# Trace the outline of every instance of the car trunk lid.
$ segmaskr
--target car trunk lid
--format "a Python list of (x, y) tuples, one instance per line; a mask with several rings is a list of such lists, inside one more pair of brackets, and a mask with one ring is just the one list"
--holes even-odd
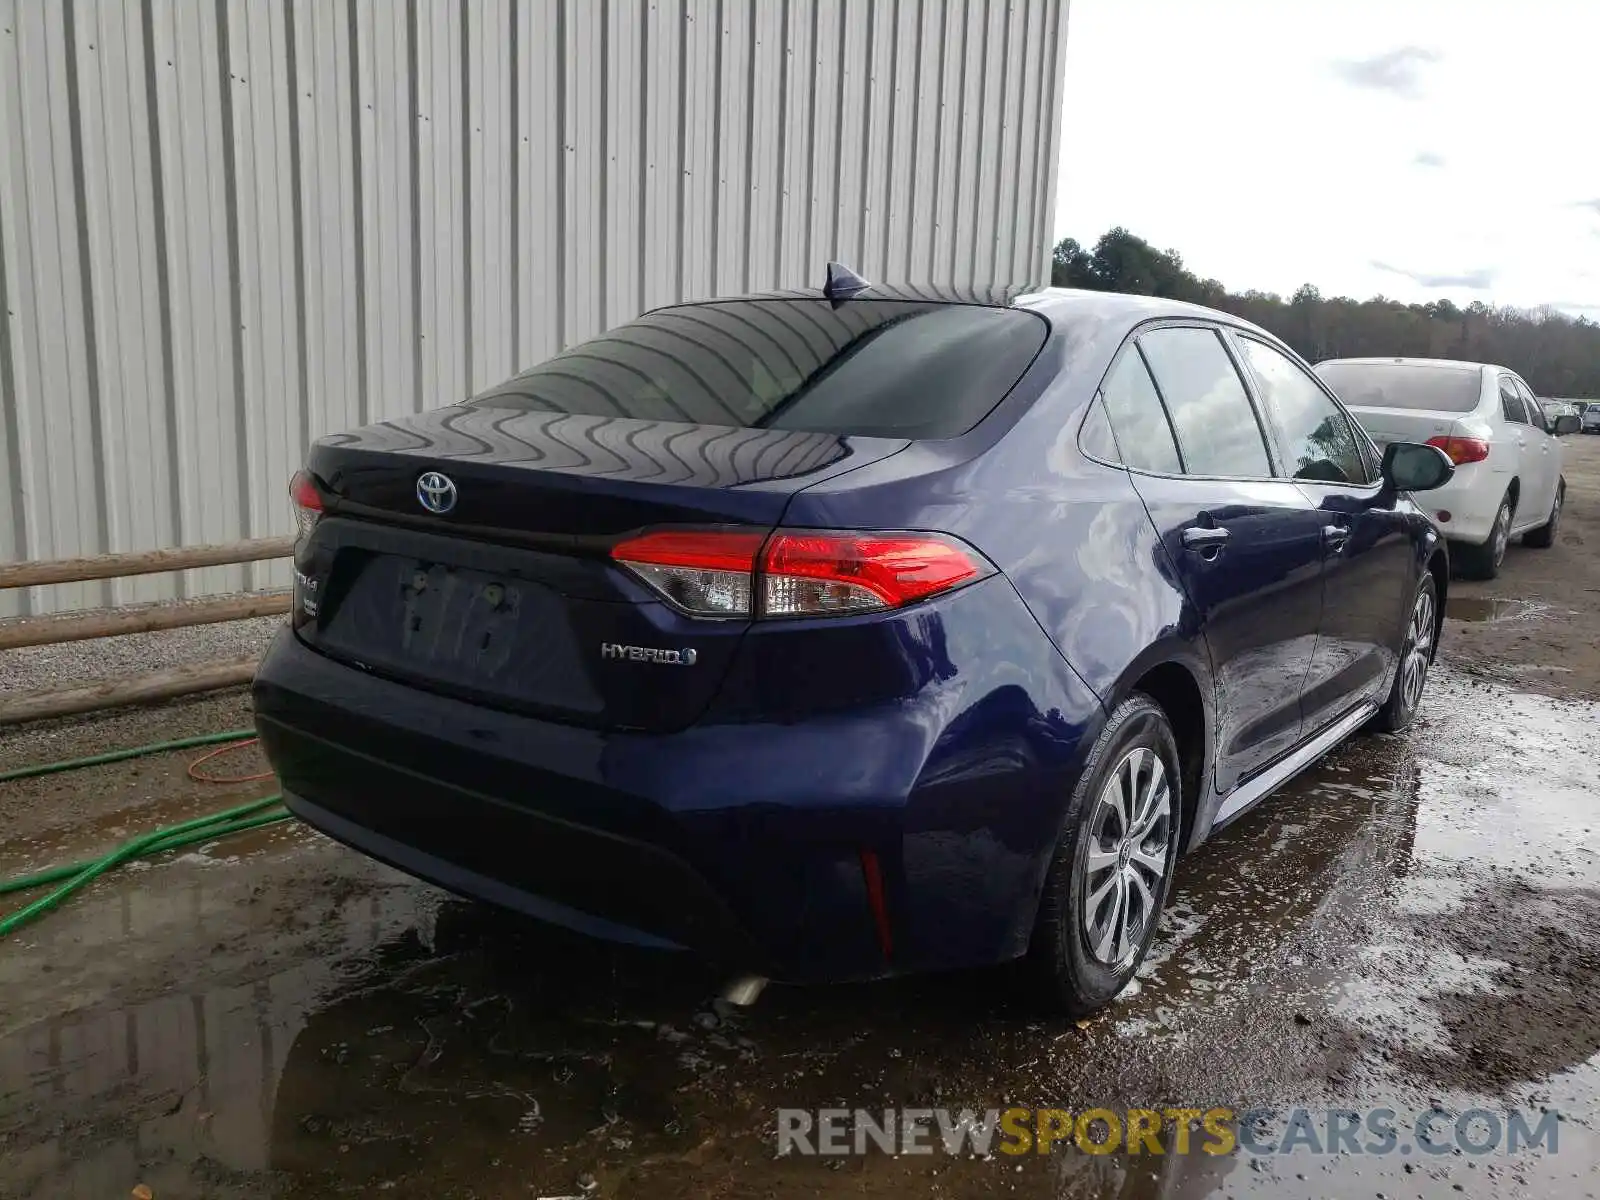
[(1351, 412), (1381, 450), (1391, 442), (1405, 442), (1426, 443), (1435, 437), (1462, 436), (1461, 414), (1425, 410), (1351, 406)]
[[(367, 671), (473, 701), (581, 724), (660, 731), (691, 724), (710, 702), (749, 619), (695, 620), (674, 610), (607, 557), (607, 549), (628, 532), (661, 524), (772, 529), (797, 488), (899, 451), (902, 440), (462, 406), (382, 423), (319, 441), (308, 456), (308, 467), (324, 497), (324, 516), (296, 551), (298, 635), (320, 651)], [(438, 478), (450, 487), (448, 511), (429, 511), (420, 483)]]

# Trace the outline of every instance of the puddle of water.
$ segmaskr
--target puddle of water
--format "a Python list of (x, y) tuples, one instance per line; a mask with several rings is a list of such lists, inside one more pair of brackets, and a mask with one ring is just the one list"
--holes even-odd
[[(301, 830), (263, 831), (259, 844), (226, 848), (227, 865), (168, 862), (50, 917), (0, 954), (0, 1194), (123, 1194), (142, 1181), (158, 1195), (281, 1189), (569, 1195), (592, 1173), (606, 1196), (905, 1194), (1120, 1197), (1453, 1195), (1519, 1185), (1549, 1195), (1600, 1164), (1592, 1123), (1600, 1102), (1600, 1023), (1582, 1006), (1599, 986), (1600, 771), (1587, 747), (1597, 708), (1471, 684), (1441, 669), (1410, 736), (1358, 738), (1185, 862), (1154, 954), (1114, 1010), (1082, 1029), (1017, 1005), (1000, 972), (825, 989), (774, 988), (747, 1013), (710, 1004), (715, 980), (692, 959), (589, 943), (414, 884)], [(776, 1107), (1306, 1103), (1422, 1111), (1433, 1097), (1503, 1108), (1534, 1094), (1569, 1113), (1560, 1156), (1473, 1165), (1459, 1158), (1407, 1173), (1399, 1159), (1091, 1158), (1072, 1151), (1022, 1162), (871, 1157), (841, 1166), (771, 1158)]]
[(1517, 599), (1467, 596), (1449, 596), (1445, 606), (1446, 616), (1459, 620), (1473, 622), (1498, 621), (1526, 618), (1538, 615), (1545, 606)]

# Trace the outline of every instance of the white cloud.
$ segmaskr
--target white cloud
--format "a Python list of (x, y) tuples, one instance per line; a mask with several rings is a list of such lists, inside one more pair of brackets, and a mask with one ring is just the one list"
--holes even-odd
[(1240, 290), (1253, 287), (1288, 294), (1308, 280), (1327, 293), (1538, 306), (1559, 298), (1565, 308), (1600, 306), (1600, 163), (1584, 134), (1595, 108), (1589, 58), (1600, 39), (1600, 6), (1554, 0), (1346, 0), (1336, 6), (1279, 0), (1071, 0), (1056, 235), (1091, 242), (1116, 224), (1182, 254), (1190, 269)]

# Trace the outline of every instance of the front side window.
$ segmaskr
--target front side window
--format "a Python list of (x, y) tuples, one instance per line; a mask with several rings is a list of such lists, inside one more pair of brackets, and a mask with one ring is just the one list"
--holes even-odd
[(1529, 425), (1548, 433), (1550, 429), (1542, 404), (1522, 379), (1514, 378), (1513, 383), (1522, 401), (1528, 417)]
[(1130, 346), (1122, 354), (1102, 385), (1102, 397), (1116, 440), (1121, 462), (1127, 467), (1167, 474), (1182, 474), (1183, 467), (1161, 399), (1136, 348)]
[(1239, 338), (1244, 355), (1258, 383), (1268, 417), (1279, 434), (1286, 457), (1285, 472), (1295, 479), (1322, 482), (1364, 484), (1371, 480), (1355, 434), (1345, 414), (1298, 364), (1271, 346), (1247, 337)]
[(1138, 340), (1172, 420), (1182, 457), (1189, 474), (1235, 478), (1269, 478), (1272, 473), (1264, 436), (1247, 392), (1217, 332), (1206, 328), (1168, 327), (1145, 334)]

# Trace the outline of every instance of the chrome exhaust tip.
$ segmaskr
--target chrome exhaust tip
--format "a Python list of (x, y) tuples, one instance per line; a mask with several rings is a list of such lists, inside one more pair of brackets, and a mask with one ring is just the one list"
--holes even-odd
[(719, 999), (736, 1006), (747, 1007), (755, 1003), (769, 981), (765, 976), (748, 975), (735, 978), (726, 984), (719, 994)]

